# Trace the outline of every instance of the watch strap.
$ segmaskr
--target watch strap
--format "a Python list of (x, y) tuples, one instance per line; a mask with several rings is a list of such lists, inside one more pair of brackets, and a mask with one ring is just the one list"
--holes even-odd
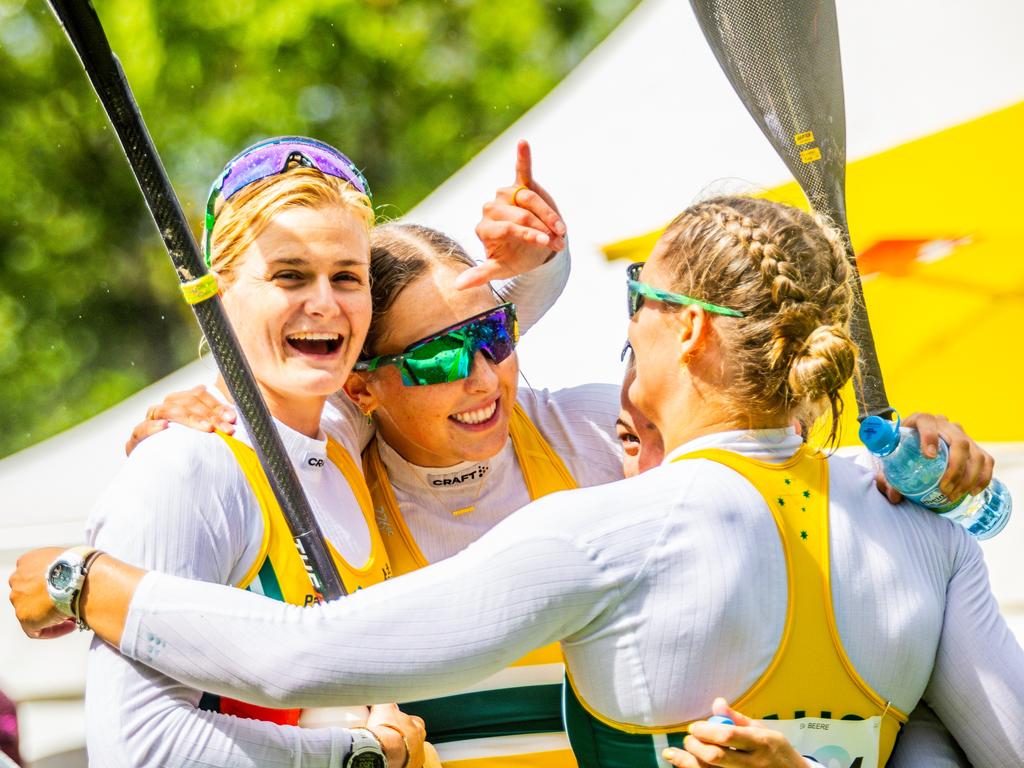
[(73, 597), (71, 603), (71, 611), (79, 631), (90, 631), (90, 628), (82, 616), (80, 602), (82, 593), (84, 590), (85, 580), (92, 565), (99, 556), (103, 554), (101, 550), (91, 547), (81, 547), (75, 549), (82, 549), (87, 550), (83, 555), (83, 560), (81, 570), (81, 583), (79, 588)]

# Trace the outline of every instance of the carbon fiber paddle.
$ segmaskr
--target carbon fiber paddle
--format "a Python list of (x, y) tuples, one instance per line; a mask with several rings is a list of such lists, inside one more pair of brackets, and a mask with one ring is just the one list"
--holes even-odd
[(860, 278), (849, 236), (845, 204), (846, 136), (844, 96), (835, 5), (833, 0), (690, 0), (700, 25), (715, 55), (743, 103), (802, 188), (814, 210), (830, 218), (845, 236), (848, 257), (854, 268), (854, 304), (850, 327), (861, 354), (861, 378), (855, 381), (860, 421), (873, 414), (887, 419), (894, 413), (888, 402), (864, 300)]
[(231, 326), (189, 226), (140, 113), (118, 59), (110, 47), (100, 21), (89, 0), (48, 0), (78, 56), (120, 141), (182, 285), (186, 300), (190, 303), (229, 390), (247, 426), (256, 451), (283, 512), (314, 589), (329, 601), (347, 594), (261, 394)]

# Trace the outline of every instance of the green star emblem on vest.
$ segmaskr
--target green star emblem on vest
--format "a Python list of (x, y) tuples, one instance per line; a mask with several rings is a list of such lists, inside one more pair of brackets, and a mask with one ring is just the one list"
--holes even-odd
[(803, 529), (800, 533), (801, 539), (806, 540), (808, 537), (808, 533), (804, 530)]
[(777, 499), (777, 504), (778, 502), (779, 506), (784, 506), (785, 504), (784, 498), (780, 497)]
[(805, 490), (803, 493), (804, 498), (810, 498), (810, 492), (809, 490)]

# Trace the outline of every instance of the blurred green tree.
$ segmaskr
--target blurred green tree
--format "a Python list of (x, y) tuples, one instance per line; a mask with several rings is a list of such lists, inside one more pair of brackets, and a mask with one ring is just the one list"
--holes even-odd
[[(128, 76), (151, 133), (190, 218), (197, 222), (210, 178), (230, 155), (257, 138), (284, 133), (310, 134), (342, 147), (361, 163), (388, 215), (398, 215), (421, 199), (552, 88), (636, 4), (637, 0), (507, 0), (500, 2), (445, 0), (95, 0), (95, 5)], [(198, 329), (177, 291), (168, 261), (117, 141), (63, 33), (42, 2), (0, 0), (0, 363), (0, 456), (13, 452), (88, 418), (196, 356)]]

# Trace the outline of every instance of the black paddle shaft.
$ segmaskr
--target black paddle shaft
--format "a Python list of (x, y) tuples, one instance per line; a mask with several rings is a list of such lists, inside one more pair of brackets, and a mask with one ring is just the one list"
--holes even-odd
[[(181, 282), (186, 284), (207, 274), (205, 263), (140, 113), (118, 59), (111, 50), (98, 17), (89, 0), (47, 0), (78, 55), (115, 130)], [(347, 594), (285, 449), (218, 296), (191, 304), (232, 397), (246, 423), (255, 449), (287, 521), (315, 591), (330, 601)]]
[(844, 97), (835, 0), (690, 0), (700, 25), (715, 55), (743, 103), (802, 188), (813, 208), (827, 217), (842, 231), (853, 270), (854, 303), (850, 330), (861, 352), (861, 379), (855, 380), (860, 420), (872, 414), (888, 418), (892, 413), (885, 390), (849, 235), (845, 202), (846, 134)]

